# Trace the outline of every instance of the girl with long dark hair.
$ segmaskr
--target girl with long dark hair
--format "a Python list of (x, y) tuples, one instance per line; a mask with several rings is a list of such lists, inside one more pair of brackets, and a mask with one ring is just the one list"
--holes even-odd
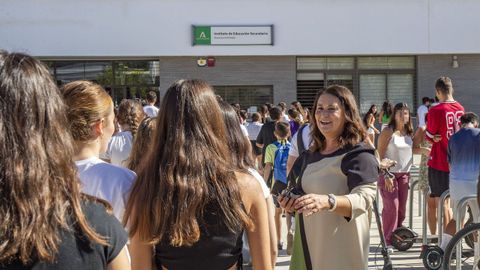
[(381, 130), (382, 130), (386, 127), (387, 127), (390, 122), (391, 116), (392, 116), (393, 108), (392, 110), (393, 106), (392, 103), (387, 100), (388, 101), (384, 101), (381, 111), (379, 115), (379, 121), (382, 125)]
[(238, 169), (232, 158), (226, 138), (226, 128), (216, 97), (211, 86), (200, 80), (179, 80), (168, 89), (161, 103), (153, 145), (140, 169), (128, 203), (125, 220), (130, 228), (132, 264), (133, 269), (151, 269), (153, 263), (159, 269), (234, 269), (241, 267), (242, 235), (245, 229), (250, 245), (254, 269), (271, 269), (267, 211), (266, 203), (259, 184), (249, 173)]
[(395, 161), (396, 165), (391, 170), (395, 178), (386, 178), (381, 176), (378, 184), (382, 198), (383, 203), (382, 222), (384, 229), (385, 238), (388, 246), (392, 244), (392, 234), (394, 230), (402, 225), (406, 215), (406, 205), (409, 187), (410, 171), (413, 161), (413, 154), (421, 154), (423, 150), (418, 147), (414, 147), (413, 142), (416, 138), (414, 136), (412, 123), (409, 109), (406, 103), (397, 103), (393, 109), (391, 120), (388, 125), (381, 133), (378, 140), (378, 152), (381, 160), (386, 158)]
[(80, 193), (80, 184), (72, 157), (74, 153), (74, 143), (69, 130), (66, 106), (55, 83), (52, 79), (47, 68), (40, 61), (23, 54), (0, 52), (0, 233), (0, 269), (108, 269), (130, 269), (126, 248), (127, 237), (123, 228), (113, 215), (108, 214), (105, 207)]
[(377, 115), (377, 108), (375, 104), (373, 104), (365, 115), (363, 119), (363, 123), (365, 126), (367, 130), (367, 134), (369, 138), (373, 145), (375, 142), (375, 134), (380, 134), (380, 133), (375, 127), (375, 123)]

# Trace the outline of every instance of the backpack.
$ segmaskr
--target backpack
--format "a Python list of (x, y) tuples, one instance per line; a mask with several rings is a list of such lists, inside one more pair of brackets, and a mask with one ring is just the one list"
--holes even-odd
[(288, 156), (291, 144), (287, 141), (283, 144), (277, 141), (273, 143), (277, 148), (275, 152), (273, 171), (274, 180), (277, 181), (287, 184), (287, 176), (286, 172)]

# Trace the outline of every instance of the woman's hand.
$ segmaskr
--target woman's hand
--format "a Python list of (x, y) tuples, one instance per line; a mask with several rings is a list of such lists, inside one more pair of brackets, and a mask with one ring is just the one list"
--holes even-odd
[(393, 192), (394, 188), (393, 178), (385, 177), (385, 187), (388, 192)]
[(299, 213), (303, 213), (305, 216), (309, 216), (322, 210), (326, 210), (330, 208), (330, 206), (328, 202), (328, 196), (326, 195), (311, 194), (307, 194), (295, 200), (295, 202), (293, 206), (295, 210)]
[(294, 206), (296, 199), (291, 198), (283, 195), (278, 195), (277, 200), (282, 208), (285, 209), (286, 212), (291, 213), (295, 212)]
[(389, 158), (385, 158), (381, 160), (379, 164), (380, 169), (387, 169), (391, 167), (396, 165), (397, 162), (393, 160), (387, 159)]

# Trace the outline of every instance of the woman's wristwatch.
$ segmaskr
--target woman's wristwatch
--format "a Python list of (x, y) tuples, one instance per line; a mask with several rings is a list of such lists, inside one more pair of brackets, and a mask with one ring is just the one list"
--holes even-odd
[(328, 196), (328, 200), (329, 206), (330, 206), (328, 210), (329, 212), (333, 212), (336, 208), (337, 204), (337, 201), (335, 195), (331, 194), (326, 195)]

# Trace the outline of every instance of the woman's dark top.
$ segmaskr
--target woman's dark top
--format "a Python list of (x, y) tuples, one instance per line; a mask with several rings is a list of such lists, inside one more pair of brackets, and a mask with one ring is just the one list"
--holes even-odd
[(59, 250), (54, 263), (41, 262), (37, 261), (25, 266), (19, 260), (15, 260), (7, 264), (0, 264), (0, 269), (17, 270), (29, 269), (36, 270), (61, 270), (65, 269), (72, 270), (80, 270), (89, 269), (93, 270), (106, 269), (109, 263), (116, 258), (127, 242), (127, 235), (123, 227), (115, 217), (107, 213), (105, 207), (100, 204), (92, 202), (83, 202), (82, 206), (84, 214), (89, 225), (100, 235), (106, 238), (109, 245), (105, 246), (95, 243), (90, 242), (84, 235), (79, 235), (78, 232), (70, 231), (61, 231), (60, 236), (61, 240), (58, 249)]
[(226, 270), (236, 265), (241, 268), (242, 262), (242, 238), (243, 230), (236, 232), (232, 232), (228, 230), (218, 215), (218, 207), (209, 207), (205, 210), (204, 219), (204, 224), (200, 226), (200, 240), (189, 247), (174, 247), (170, 245), (168, 240), (161, 241), (155, 248), (155, 259), (158, 270), (162, 269), (162, 266), (170, 270)]

